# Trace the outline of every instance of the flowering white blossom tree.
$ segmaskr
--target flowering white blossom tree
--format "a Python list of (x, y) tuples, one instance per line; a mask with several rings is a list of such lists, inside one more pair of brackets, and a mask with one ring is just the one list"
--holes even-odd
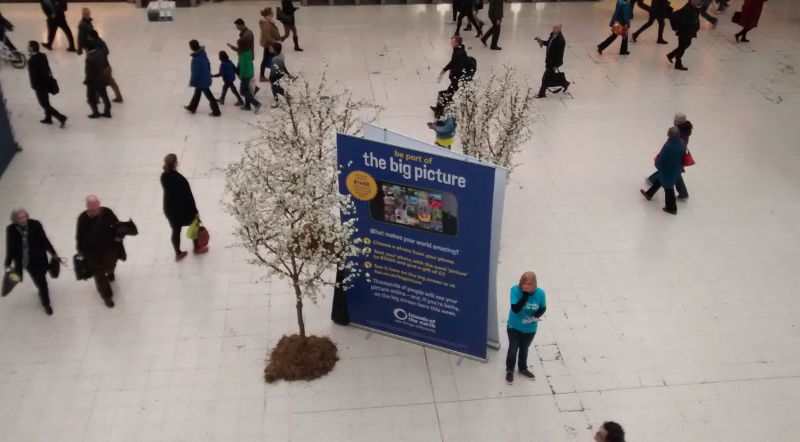
[(524, 142), (531, 138), (537, 115), (533, 105), (535, 91), (523, 80), (519, 80), (515, 69), (505, 66), (501, 74), (494, 71), (485, 76), (476, 73), (472, 79), (462, 81), (446, 111), (456, 119), (458, 126), (458, 132), (464, 154), (507, 168), (511, 171), (515, 166), (514, 157)]
[(287, 100), (264, 121), (254, 124), (260, 134), (245, 145), (241, 158), (226, 168), (227, 188), (226, 210), (239, 222), (235, 232), (242, 245), (252, 256), (249, 262), (264, 267), (270, 275), (289, 279), (294, 290), (300, 338), (306, 338), (303, 308), (304, 296), (315, 302), (322, 286), (335, 284), (335, 269), (352, 270), (341, 283), (346, 284), (357, 274), (352, 258), (361, 252), (355, 237), (354, 219), (343, 223), (339, 215), (352, 213), (354, 206), (350, 198), (339, 193), (335, 142), (337, 133), (355, 134), (361, 127), (362, 121), (373, 121), (380, 108), (366, 101), (354, 99), (349, 92), (335, 92), (329, 89), (324, 73), (319, 83), (313, 85), (303, 79), (284, 84)]

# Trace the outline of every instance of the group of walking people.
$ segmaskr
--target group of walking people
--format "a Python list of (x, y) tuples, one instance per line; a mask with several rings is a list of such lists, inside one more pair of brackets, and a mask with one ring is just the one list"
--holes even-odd
[[(85, 198), (85, 210), (78, 216), (76, 230), (76, 253), (72, 263), (85, 268), (87, 276), (94, 279), (96, 289), (108, 309), (115, 307), (112, 284), (116, 279), (115, 272), (118, 261), (126, 261), (127, 255), (123, 242), (126, 236), (139, 234), (132, 221), (122, 222), (110, 208), (102, 206), (98, 197), (92, 194)], [(23, 279), (23, 271), (27, 272), (38, 291), (40, 301), (47, 315), (53, 314), (47, 277), (53, 266), (60, 266), (61, 259), (46, 234), (41, 222), (31, 218), (27, 210), (23, 208), (16, 208), (12, 211), (6, 233), (5, 278), (13, 274), (18, 282)], [(174, 154), (168, 154), (164, 159), (163, 172), (160, 179), (163, 190), (163, 211), (171, 228), (170, 241), (175, 254), (175, 262), (181, 261), (189, 254), (180, 249), (182, 227), (200, 224), (200, 217), (191, 188), (186, 178), (177, 171), (179, 158)], [(207, 244), (200, 243), (196, 234), (192, 239), (194, 255), (206, 254), (209, 249)], [(4, 289), (3, 296), (8, 294)]]
[[(704, 18), (712, 24), (715, 28), (719, 20), (707, 13), (714, 0), (689, 0), (676, 11), (669, 0), (651, 0), (649, 5), (642, 0), (616, 0), (616, 6), (610, 22), (611, 34), (597, 46), (597, 54), (602, 54), (617, 38), (621, 36), (620, 55), (630, 55), (628, 37), (634, 15), (635, 4), (648, 13), (648, 20), (638, 29), (632, 33), (632, 42), (637, 42), (641, 34), (656, 22), (658, 25), (657, 44), (669, 44), (663, 36), (667, 20), (678, 39), (677, 47), (666, 55), (667, 59), (676, 70), (685, 71), (689, 69), (683, 64), (683, 56), (700, 30), (700, 17)], [(744, 0), (742, 10), (732, 16), (732, 21), (742, 26), (742, 30), (735, 34), (735, 41), (740, 42), (748, 42), (747, 33), (758, 25), (763, 5), (766, 0)], [(728, 7), (729, 0), (715, 0), (718, 5), (717, 14), (723, 13)]]
[[(192, 98), (185, 109), (191, 113), (195, 113), (202, 94), (208, 100), (211, 110), (210, 116), (215, 117), (222, 115), (218, 104), (224, 104), (227, 92), (230, 91), (236, 98), (235, 106), (245, 111), (259, 113), (263, 104), (255, 97), (260, 89), (255, 83), (255, 38), (253, 33), (246, 25), (244, 19), (238, 18), (234, 23), (240, 34), (235, 44), (229, 43), (228, 47), (237, 53), (237, 64), (233, 63), (226, 51), (219, 51), (220, 66), (217, 73), (213, 75), (210, 63), (204, 47), (196, 40), (191, 40), (189, 44), (191, 51), (191, 71), (190, 86), (196, 88)], [(278, 12), (284, 22), (285, 33), (282, 37), (276, 25), (276, 16), (271, 7), (262, 9), (260, 23), (260, 43), (263, 53), (260, 69), (259, 82), (269, 82), (274, 99), (272, 107), (277, 107), (281, 96), (286, 98), (285, 90), (281, 85), (281, 79), (285, 78), (294, 79), (286, 67), (282, 41), (286, 39), (291, 31), (293, 36), (296, 51), (302, 51), (298, 44), (296, 28), (294, 24), (294, 13), (296, 9), (289, 0), (284, 0)], [(221, 78), (223, 82), (222, 92), (217, 100), (210, 89), (213, 78)], [(240, 80), (238, 90), (235, 84), (237, 74)]]

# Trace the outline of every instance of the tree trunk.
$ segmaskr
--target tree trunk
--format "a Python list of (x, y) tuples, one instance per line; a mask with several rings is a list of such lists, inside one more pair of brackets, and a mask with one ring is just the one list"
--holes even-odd
[(296, 297), (296, 307), (299, 330), (301, 338), (305, 339), (306, 338), (304, 321), (303, 317), (303, 313), (302, 294), (298, 280), (293, 280), (293, 285)]

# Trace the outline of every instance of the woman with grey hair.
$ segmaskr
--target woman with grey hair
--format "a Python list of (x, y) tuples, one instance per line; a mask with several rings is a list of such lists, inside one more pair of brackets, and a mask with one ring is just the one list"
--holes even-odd
[(686, 150), (686, 145), (681, 138), (681, 130), (674, 126), (668, 129), (668, 139), (662, 148), (655, 160), (655, 165), (658, 171), (657, 176), (653, 179), (651, 187), (646, 191), (641, 189), (640, 192), (648, 201), (651, 200), (659, 188), (663, 187), (665, 195), (665, 206), (662, 211), (675, 215), (677, 214), (677, 208), (675, 190), (675, 186), (680, 178), (683, 167), (683, 163)]
[(53, 310), (50, 304), (49, 292), (46, 277), (49, 261), (47, 255), (48, 251), (52, 257), (57, 257), (57, 253), (48, 239), (40, 221), (29, 218), (27, 211), (23, 208), (16, 208), (11, 213), (11, 224), (7, 226), (6, 235), (6, 253), (5, 264), (6, 272), (14, 272), (22, 279), (22, 270), (27, 270), (39, 292), (40, 299), (46, 313), (52, 316)]

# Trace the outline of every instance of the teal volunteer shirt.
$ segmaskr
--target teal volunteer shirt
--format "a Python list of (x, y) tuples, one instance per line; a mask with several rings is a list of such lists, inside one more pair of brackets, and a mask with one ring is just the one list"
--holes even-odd
[[(515, 313), (512, 309), (509, 309), (508, 327), (526, 333), (536, 333), (539, 324), (530, 320), (534, 319), (533, 314), (542, 307), (546, 307), (545, 293), (541, 288), (537, 288), (533, 294), (529, 296), (528, 300), (519, 313)], [(516, 285), (510, 290), (510, 301), (511, 305), (516, 304), (523, 296), (523, 291)]]

